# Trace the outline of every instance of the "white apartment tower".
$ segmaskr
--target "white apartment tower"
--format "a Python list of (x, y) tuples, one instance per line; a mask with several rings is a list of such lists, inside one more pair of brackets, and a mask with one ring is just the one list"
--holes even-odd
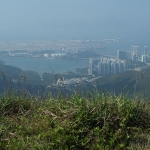
[(103, 75), (114, 74), (124, 72), (126, 71), (126, 62), (123, 60), (117, 59), (113, 59), (101, 58), (100, 62), (98, 64), (98, 73), (99, 75)]
[(134, 52), (137, 58), (138, 57), (139, 47), (140, 46), (131, 46), (131, 54), (132, 56)]
[(93, 61), (91, 57), (89, 60), (89, 64), (88, 75), (92, 75), (93, 71)]
[(148, 59), (147, 54), (146, 56), (145, 54), (141, 56), (141, 61), (145, 63), (147, 63), (147, 57)]
[(116, 64), (117, 63), (113, 62), (111, 64), (111, 74), (116, 74)]

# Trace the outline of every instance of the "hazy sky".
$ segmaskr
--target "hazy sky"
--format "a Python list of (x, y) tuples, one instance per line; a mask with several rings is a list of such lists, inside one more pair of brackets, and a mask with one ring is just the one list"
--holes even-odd
[(115, 38), (119, 37), (124, 38), (149, 38), (150, 30), (150, 0), (0, 0), (0, 40), (33, 40), (40, 39), (44, 40), (49, 39), (92, 39)]

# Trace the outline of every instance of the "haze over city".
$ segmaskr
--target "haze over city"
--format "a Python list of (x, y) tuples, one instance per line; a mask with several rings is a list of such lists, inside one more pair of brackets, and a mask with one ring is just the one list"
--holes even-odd
[(150, 150), (150, 37), (150, 0), (0, 0), (0, 150), (23, 149), (45, 149), (49, 150), (58, 149), (62, 150), (79, 149), (110, 150), (114, 149), (123, 150)]
[(0, 0), (0, 41), (10, 41), (33, 40), (37, 40), (60, 39), (93, 39), (116, 38), (141, 39), (147, 39), (149, 35), (150, 31), (150, 10), (149, 8), (150, 4), (149, 0), (140, 1), (134, 0), (131, 1), (127, 0), (116, 0), (112, 1), (108, 0), (61, 0), (25, 0), (12, 0), (14, 1), (6, 0)]

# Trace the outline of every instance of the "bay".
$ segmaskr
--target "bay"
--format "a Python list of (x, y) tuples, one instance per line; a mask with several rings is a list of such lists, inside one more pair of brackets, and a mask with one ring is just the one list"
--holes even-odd
[(48, 73), (52, 73), (54, 70), (54, 73), (63, 73), (69, 71), (75, 72), (75, 69), (78, 68), (82, 68), (87, 67), (88, 61), (90, 60), (86, 59), (72, 59), (74, 60), (66, 59), (56, 59), (42, 58), (18, 57), (0, 57), (1, 60), (5, 61), (5, 65), (10, 65), (16, 67), (17, 67), (23, 70), (29, 70), (37, 72), (41, 75), (46, 72)]

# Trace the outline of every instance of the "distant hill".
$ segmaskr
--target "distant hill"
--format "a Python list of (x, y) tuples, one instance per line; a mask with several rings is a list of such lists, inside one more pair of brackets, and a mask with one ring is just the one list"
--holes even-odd
[(33, 86), (35, 90), (35, 84), (38, 88), (38, 86), (41, 87), (42, 83), (41, 77), (40, 76), (37, 72), (31, 71), (23, 71), (22, 69), (8, 65), (5, 65), (4, 62), (0, 61), (0, 92), (3, 93), (5, 88), (5, 90), (9, 89), (10, 91), (10, 89), (14, 90), (17, 89), (21, 90), (23, 86), (25, 88), (31, 87), (29, 88), (32, 89), (33, 89)]

